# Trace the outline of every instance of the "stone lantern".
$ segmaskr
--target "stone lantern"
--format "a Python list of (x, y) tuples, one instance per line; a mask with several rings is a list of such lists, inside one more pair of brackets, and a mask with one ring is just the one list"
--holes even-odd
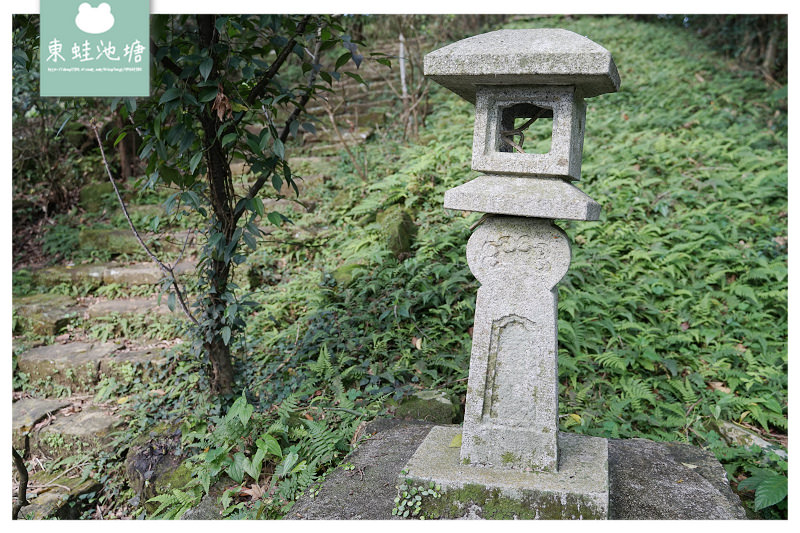
[(475, 105), (475, 117), (472, 168), (485, 174), (445, 193), (444, 206), (449, 209), (487, 213), (467, 243), (468, 266), (481, 284), (477, 297), (464, 422), (463, 427), (434, 427), (406, 466), (404, 479), (439, 484), (443, 497), (458, 505), (482, 505), (503, 500), (520, 515), (541, 518), (606, 518), (608, 506), (608, 445), (605, 439), (558, 432), (557, 285), (568, 269), (572, 253), (567, 235), (553, 223), (553, 219), (598, 220), (601, 206), (573, 185), (580, 177), (586, 107), (583, 99), (619, 90), (619, 76), (610, 52), (585, 37), (562, 29), (499, 30), (468, 38), (435, 51), (425, 56), (424, 74)]

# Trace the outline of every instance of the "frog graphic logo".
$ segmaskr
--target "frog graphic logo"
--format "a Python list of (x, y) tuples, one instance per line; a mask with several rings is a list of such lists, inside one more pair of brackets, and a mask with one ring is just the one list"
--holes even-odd
[(101, 34), (106, 32), (112, 28), (115, 22), (114, 16), (111, 12), (111, 6), (104, 2), (95, 8), (91, 6), (88, 2), (80, 3), (78, 14), (75, 19), (75, 24), (81, 31), (91, 34)]

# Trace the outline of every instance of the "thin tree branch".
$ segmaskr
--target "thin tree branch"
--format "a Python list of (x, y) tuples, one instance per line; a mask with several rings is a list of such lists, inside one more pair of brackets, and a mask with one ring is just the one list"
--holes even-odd
[(136, 239), (147, 254), (159, 267), (163, 272), (171, 277), (173, 284), (173, 288), (183, 311), (190, 320), (197, 326), (199, 326), (199, 322), (189, 310), (175, 275), (173, 269), (160, 261), (144, 242), (133, 223), (113, 177), (111, 173), (97, 126), (96, 122), (93, 118), (90, 125), (94, 133), (99, 145), (104, 166), (120, 204), (124, 215)]
[(327, 100), (324, 100), (324, 106), (334, 131), (337, 137), (350, 158), (357, 172), (363, 181), (368, 181), (366, 162), (363, 168), (360, 163), (359, 163), (348, 142), (341, 133), (336, 123), (334, 112), (330, 104)]
[(26, 467), (22, 458), (12, 445), (13, 460), (19, 475), (18, 500), (12, 509), (12, 519), (16, 520), (19, 512), (22, 507), (28, 505), (28, 503), (26, 495), (28, 482), (28, 472)]
[[(286, 121), (283, 129), (279, 136), (280, 141), (284, 144), (287, 139), (291, 130), (291, 123), (295, 121), (310, 99), (319, 69), (315, 67), (319, 64), (319, 60), (321, 49), (321, 32), (322, 28), (320, 24), (317, 29), (317, 41), (315, 47), (315, 51), (306, 91), (303, 95)], [(248, 191), (246, 198), (250, 201), (260, 192), (270, 175), (263, 173), (254, 183)], [(241, 210), (235, 217), (234, 224), (238, 221), (245, 211)], [(307, 22), (308, 16), (304, 18), (304, 22)]]
[(262, 95), (269, 83), (274, 77), (287, 59), (296, 44), (296, 37), (302, 35), (311, 17), (310, 15), (305, 15), (297, 27), (295, 36), (286, 44), (270, 67), (270, 68), (251, 91), (246, 101), (248, 106), (252, 106), (255, 101)]
[[(174, 74), (179, 78), (183, 70), (168, 56), (164, 56), (160, 61), (163, 66)], [(151, 53), (155, 58), (158, 46), (152, 38), (150, 39)]]

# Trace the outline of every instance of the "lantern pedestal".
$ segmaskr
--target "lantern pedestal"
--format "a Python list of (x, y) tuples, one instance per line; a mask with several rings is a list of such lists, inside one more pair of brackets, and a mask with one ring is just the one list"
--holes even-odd
[(479, 517), (493, 519), (606, 519), (608, 515), (608, 448), (607, 439), (564, 433), (558, 433), (559, 461), (557, 472), (532, 472), (478, 467), (463, 464), (457, 444), (462, 429), (456, 426), (438, 426), (433, 428), (406, 465), (401, 480), (410, 487), (422, 486), (428, 488), (432, 482), (440, 497), (426, 499), (423, 514), (428, 518), (444, 518)]

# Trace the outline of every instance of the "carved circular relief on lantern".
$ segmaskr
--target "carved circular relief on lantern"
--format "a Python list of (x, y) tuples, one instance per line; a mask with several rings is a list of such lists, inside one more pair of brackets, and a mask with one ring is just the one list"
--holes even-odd
[(526, 283), (548, 289), (554, 287), (567, 271), (571, 258), (571, 248), (566, 234), (559, 228), (547, 220), (521, 217), (491, 217), (479, 226), (472, 235), (467, 246), (467, 258), (470, 269), (481, 283), (504, 283), (516, 278)]

